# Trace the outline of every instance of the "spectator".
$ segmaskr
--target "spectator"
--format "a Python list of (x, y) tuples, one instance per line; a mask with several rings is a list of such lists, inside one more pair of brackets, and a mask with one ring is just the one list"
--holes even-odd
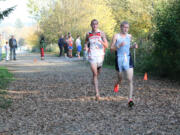
[(78, 58), (80, 58), (80, 54), (82, 47), (81, 48), (81, 43), (80, 36), (78, 34), (76, 41), (77, 54)]
[(63, 50), (64, 38), (64, 36), (62, 34), (58, 41), (58, 45), (60, 50), (59, 57), (62, 56)]
[(64, 48), (64, 52), (65, 58), (67, 58), (68, 52), (68, 38), (66, 34), (64, 38), (64, 44), (63, 42)]
[(9, 48), (8, 41), (6, 41), (6, 43), (4, 47), (5, 47), (6, 60), (7, 62), (9, 59)]
[(15, 38), (14, 39), (14, 35), (13, 34), (9, 40), (10, 54), (10, 59), (11, 61), (13, 57), (13, 60), (16, 60), (16, 54), (17, 42)]

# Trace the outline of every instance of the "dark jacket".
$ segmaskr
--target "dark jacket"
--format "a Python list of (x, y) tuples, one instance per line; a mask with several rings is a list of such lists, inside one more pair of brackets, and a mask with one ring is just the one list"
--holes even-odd
[[(17, 48), (17, 43), (16, 39), (11, 39), (13, 38), (9, 39), (9, 44), (10, 48)], [(13, 43), (14, 40), (14, 45)]]
[(46, 46), (45, 40), (46, 39), (42, 38), (40, 40), (40, 48), (45, 48)]
[(64, 43), (64, 38), (60, 38), (58, 41), (58, 43), (59, 47), (63, 47)]

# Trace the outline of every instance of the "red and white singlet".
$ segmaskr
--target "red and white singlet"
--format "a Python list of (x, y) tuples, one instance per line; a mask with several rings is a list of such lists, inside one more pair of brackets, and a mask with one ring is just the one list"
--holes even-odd
[(101, 31), (98, 30), (96, 33), (89, 32), (88, 35), (89, 33), (88, 37), (90, 45), (89, 48), (89, 52), (88, 50), (89, 57), (103, 57), (105, 53), (104, 52), (104, 47), (101, 43), (101, 42), (98, 41), (102, 41)]

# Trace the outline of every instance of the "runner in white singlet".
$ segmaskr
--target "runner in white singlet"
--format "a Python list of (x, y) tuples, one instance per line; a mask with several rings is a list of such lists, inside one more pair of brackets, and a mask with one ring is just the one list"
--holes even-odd
[(100, 31), (98, 28), (98, 21), (95, 19), (94, 18), (91, 22), (91, 25), (92, 31), (91, 31), (86, 34), (85, 47), (88, 48), (88, 59), (90, 63), (91, 68), (93, 75), (93, 82), (95, 87), (96, 93), (96, 98), (98, 101), (100, 97), (98, 85), (98, 77), (99, 73), (100, 73), (104, 58), (105, 53), (105, 49), (108, 47), (108, 43), (105, 35), (104, 32)]

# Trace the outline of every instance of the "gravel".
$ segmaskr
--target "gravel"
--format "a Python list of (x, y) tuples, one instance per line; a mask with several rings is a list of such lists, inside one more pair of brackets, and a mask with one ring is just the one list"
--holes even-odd
[(92, 74), (88, 64), (76, 58), (70, 59), (55, 57), (51, 55), (47, 55), (46, 60), (41, 61), (38, 55), (34, 54), (30, 54), (18, 57), (17, 61), (4, 62), (1, 64), (7, 66), (10, 71), (14, 74), (15, 80), (11, 82), (8, 88), (9, 94), (7, 95), (13, 99), (12, 106), (5, 110), (0, 108), (0, 135), (180, 135), (180, 86), (178, 83), (166, 80), (149, 77), (147, 81), (143, 81), (143, 76), (134, 76), (134, 98), (135, 106), (131, 109), (127, 107), (128, 88), (128, 84), (127, 80), (123, 80), (123, 82), (118, 93), (113, 93), (113, 87), (116, 77), (115, 70), (106, 68), (104, 68), (99, 78), (101, 98), (99, 102), (95, 100), (95, 91), (93, 85), (91, 84)]

